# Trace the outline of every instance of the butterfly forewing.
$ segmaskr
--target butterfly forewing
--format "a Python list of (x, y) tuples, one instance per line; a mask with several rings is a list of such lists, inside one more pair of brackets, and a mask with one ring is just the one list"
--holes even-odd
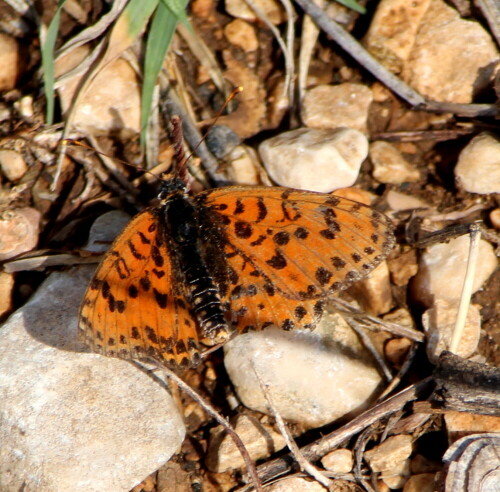
[(211, 213), (218, 216), (207, 220), (223, 224), (225, 261), (233, 273), (233, 282), (225, 292), (226, 305), (231, 306), (233, 318), (238, 330), (261, 329), (271, 324), (287, 329), (314, 326), (321, 315), (323, 304), (322, 299), (335, 291), (343, 289), (366, 275), (386, 257), (394, 242), (391, 225), (386, 217), (373, 209), (354, 201), (332, 195), (270, 187), (230, 187), (210, 191), (199, 196), (200, 203), (206, 208), (209, 218)]
[(102, 261), (86, 293), (81, 309), (79, 326), (81, 337), (93, 350), (104, 355), (128, 358), (152, 357), (172, 366), (191, 365), (199, 360), (198, 347), (198, 335), (195, 322), (190, 313), (182, 283), (173, 281), (176, 277), (172, 267), (171, 255), (162, 223), (161, 207), (144, 210), (134, 218), (116, 240)]

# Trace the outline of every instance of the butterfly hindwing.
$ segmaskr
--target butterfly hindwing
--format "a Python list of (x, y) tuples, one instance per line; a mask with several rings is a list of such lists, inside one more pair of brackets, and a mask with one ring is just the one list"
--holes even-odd
[(115, 241), (101, 263), (85, 295), (80, 314), (80, 333), (83, 340), (93, 350), (104, 355), (126, 358), (138, 358), (151, 357), (173, 366), (194, 364), (199, 360), (197, 327), (186, 304), (182, 283), (173, 281), (176, 277), (161, 220), (161, 207), (148, 209), (135, 216)]

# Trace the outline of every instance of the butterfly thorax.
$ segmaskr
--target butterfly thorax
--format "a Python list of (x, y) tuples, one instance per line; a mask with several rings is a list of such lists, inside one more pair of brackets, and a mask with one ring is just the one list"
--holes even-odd
[(165, 218), (167, 242), (172, 258), (175, 257), (182, 283), (188, 289), (187, 296), (193, 316), (199, 324), (201, 329), (203, 338), (208, 338), (219, 344), (228, 339), (230, 329), (227, 324), (221, 302), (220, 293), (209, 272), (202, 253), (199, 221), (196, 207), (184, 190), (178, 190), (169, 196), (165, 203)]

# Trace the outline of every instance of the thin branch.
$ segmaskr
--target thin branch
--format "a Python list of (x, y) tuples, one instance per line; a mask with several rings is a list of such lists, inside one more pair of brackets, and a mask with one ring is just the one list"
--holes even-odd
[(473, 291), (473, 286), (479, 251), (479, 245), (481, 237), (481, 233), (479, 224), (475, 223), (470, 225), (470, 246), (467, 267), (463, 285), (457, 317), (449, 350), (456, 354), (464, 329)]
[(323, 475), (321, 471), (309, 462), (303, 455), (294, 440), (281, 416), (276, 409), (273, 403), (271, 394), (269, 390), (269, 385), (263, 381), (255, 366), (253, 366), (254, 372), (268, 404), (268, 408), (274, 417), (277, 425), (291, 453), (294, 457), (302, 470), (308, 474), (325, 487), (329, 489), (331, 482), (327, 477)]
[(165, 385), (164, 381), (154, 372), (159, 369), (161, 373), (171, 380), (183, 391), (191, 398), (195, 401), (222, 426), (233, 440), (244, 460), (253, 483), (253, 485), (258, 492), (264, 492), (262, 486), (261, 482), (257, 474), (255, 465), (242, 441), (229, 422), (223, 417), (194, 390), (170, 369), (153, 360), (149, 361), (155, 368), (151, 369), (145, 364), (140, 362), (131, 360), (130, 363), (136, 366), (163, 386)]

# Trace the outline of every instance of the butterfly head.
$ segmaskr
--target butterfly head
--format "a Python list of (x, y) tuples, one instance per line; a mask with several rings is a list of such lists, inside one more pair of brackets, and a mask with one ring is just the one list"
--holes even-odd
[(160, 199), (165, 199), (171, 194), (177, 192), (185, 192), (187, 188), (185, 183), (180, 177), (171, 176), (161, 182), (159, 196)]

